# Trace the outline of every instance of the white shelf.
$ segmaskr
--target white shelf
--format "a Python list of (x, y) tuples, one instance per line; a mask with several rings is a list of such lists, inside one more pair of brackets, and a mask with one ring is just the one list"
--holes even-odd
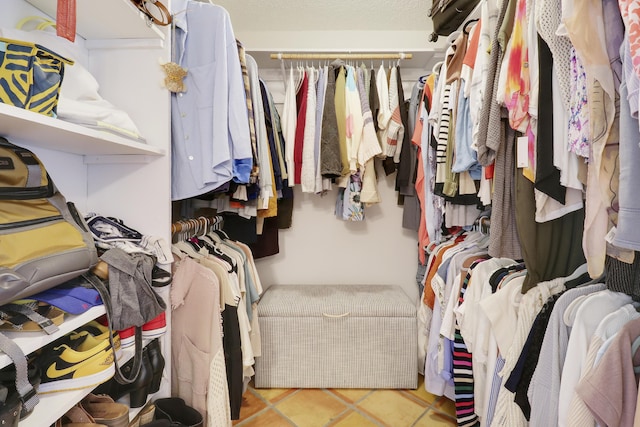
[[(148, 19), (128, 0), (110, 0), (99, 2), (92, 0), (77, 0), (77, 34), (86, 39), (157, 38), (164, 39), (164, 34), (156, 25), (149, 23)], [(57, 5), (57, 0), (25, 0), (55, 20)]]
[(54, 423), (58, 419), (64, 415), (68, 410), (85, 397), (88, 393), (92, 391), (93, 387), (90, 387), (77, 390), (39, 395), (40, 401), (36, 406), (31, 414), (25, 419), (19, 422), (19, 427), (39, 427), (48, 426)]
[(106, 132), (88, 128), (51, 117), (5, 104), (0, 103), (0, 136), (4, 136), (11, 142), (18, 140), (23, 141), (29, 141), (29, 145), (76, 154), (87, 155), (152, 155), (157, 156), (165, 154), (165, 150)]
[[(49, 335), (44, 332), (22, 332), (2, 331), (5, 335), (13, 340), (22, 350), (25, 356), (40, 348), (52, 342), (105, 313), (104, 305), (100, 305), (92, 308), (85, 312), (79, 315), (65, 315), (65, 320), (59, 327), (59, 331), (53, 334)], [(9, 357), (5, 354), (0, 354), (0, 368), (13, 363)]]

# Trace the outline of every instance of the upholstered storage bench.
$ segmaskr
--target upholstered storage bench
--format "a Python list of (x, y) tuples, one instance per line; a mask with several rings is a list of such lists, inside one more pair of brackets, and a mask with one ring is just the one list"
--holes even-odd
[(258, 304), (258, 313), (261, 338), (262, 356), (256, 358), (255, 373), (255, 387), (260, 388), (394, 388), (413, 389), (417, 387), (417, 326), (415, 305), (398, 285), (273, 285), (266, 290)]

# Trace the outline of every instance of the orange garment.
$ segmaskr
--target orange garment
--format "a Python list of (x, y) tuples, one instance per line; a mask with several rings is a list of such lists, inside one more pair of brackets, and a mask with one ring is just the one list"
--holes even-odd
[[(410, 141), (417, 147), (417, 161), (415, 187), (420, 207), (420, 213), (418, 233), (419, 263), (424, 266), (426, 260), (426, 255), (424, 250), (430, 242), (427, 230), (425, 212), (426, 212), (425, 199), (424, 163), (422, 158), (421, 145), (423, 127), (423, 121), (417, 116), (415, 123), (414, 132)], [(420, 103), (419, 113), (421, 112), (425, 97), (425, 93), (429, 91), (428, 85), (425, 82)]]
[(473, 26), (469, 32), (469, 42), (463, 62), (463, 64), (473, 69), (474, 68), (479, 44), (481, 25), (481, 19), (477, 24)]
[(423, 303), (433, 310), (435, 299), (435, 293), (431, 287), (431, 283), (442, 261), (444, 255), (446, 251), (454, 247), (465, 239), (467, 235), (460, 235), (454, 239), (443, 243), (435, 249), (436, 253), (430, 266), (429, 266), (424, 288), (423, 297)]
[(425, 90), (429, 89), (426, 95), (427, 97), (427, 110), (431, 112), (431, 101), (433, 96), (433, 92), (435, 87), (436, 79), (437, 76), (436, 73), (431, 73), (428, 77), (425, 84)]
[[(421, 210), (418, 233), (419, 260), (421, 265), (425, 265), (426, 261), (426, 254), (424, 249), (430, 242), (428, 234), (425, 214), (426, 208), (424, 196), (425, 194), (425, 187), (424, 164), (421, 151), (421, 141), (424, 124), (418, 116), (412, 137), (412, 143), (417, 146), (417, 161), (418, 159), (415, 187), (419, 201)], [(427, 112), (430, 108), (432, 95), (436, 77), (433, 73), (428, 76), (423, 89), (423, 94), (421, 102), (426, 104)]]

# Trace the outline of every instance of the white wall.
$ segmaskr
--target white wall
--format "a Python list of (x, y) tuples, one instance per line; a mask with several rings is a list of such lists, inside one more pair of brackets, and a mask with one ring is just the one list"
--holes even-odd
[(417, 233), (402, 228), (402, 207), (396, 205), (396, 193), (394, 189), (395, 174), (386, 178), (382, 172), (379, 177), (379, 189), (382, 200), (380, 204), (365, 208), (365, 220), (361, 222), (349, 222), (338, 219), (333, 215), (337, 192), (336, 188), (323, 197), (311, 194), (304, 194), (296, 186), (294, 197), (293, 223), (290, 229), (279, 231), (280, 254), (256, 260), (256, 264), (262, 282), (265, 287), (276, 284), (398, 284), (413, 301), (419, 296), (415, 279), (417, 263)]

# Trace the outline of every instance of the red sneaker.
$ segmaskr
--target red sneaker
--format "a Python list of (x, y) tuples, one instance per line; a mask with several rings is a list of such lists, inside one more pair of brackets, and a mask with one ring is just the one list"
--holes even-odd
[(157, 317), (146, 323), (142, 327), (142, 337), (145, 339), (151, 339), (159, 337), (163, 335), (166, 331), (166, 316), (163, 310)]
[(123, 348), (129, 347), (133, 345), (135, 341), (135, 326), (134, 328), (133, 326), (126, 329), (117, 332), (120, 336), (120, 341)]
[[(166, 331), (166, 317), (165, 312), (161, 312), (157, 317), (146, 323), (142, 327), (142, 339), (153, 339), (162, 336)], [(135, 341), (135, 328), (133, 326), (117, 332), (120, 337), (121, 348), (131, 347)], [(105, 318), (103, 322), (107, 322)]]

